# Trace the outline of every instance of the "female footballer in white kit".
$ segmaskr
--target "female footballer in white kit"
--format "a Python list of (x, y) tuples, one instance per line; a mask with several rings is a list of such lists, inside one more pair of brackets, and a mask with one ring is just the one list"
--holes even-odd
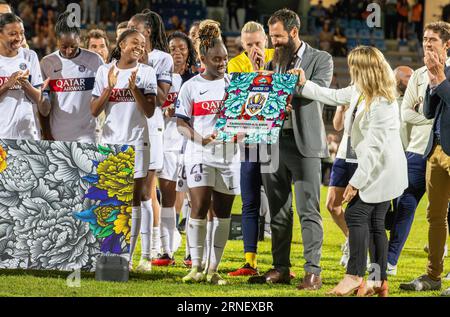
[[(225, 74), (228, 58), (227, 50), (221, 38), (219, 24), (215, 22), (203, 21), (200, 25), (199, 35), (200, 45), (200, 57), (206, 68), (204, 72), (194, 77), (183, 85), (178, 97), (176, 110), (178, 130), (188, 139), (185, 156), (187, 179), (192, 205), (191, 215), (188, 224), (187, 234), (189, 242), (192, 265), (190, 273), (183, 278), (183, 282), (190, 283), (202, 282), (206, 278), (207, 282), (218, 285), (223, 285), (227, 283), (217, 272), (229, 234), (231, 209), (235, 196), (240, 193), (239, 148), (236, 144), (216, 142), (216, 133), (214, 129), (218, 114), (222, 106), (226, 88), (229, 78)], [(211, 202), (211, 196), (213, 207), (212, 246), (203, 273), (202, 262), (203, 251), (205, 244), (207, 215)]]
[[(149, 141), (147, 123), (147, 119), (153, 115), (156, 102), (156, 74), (152, 67), (138, 62), (144, 52), (145, 38), (140, 32), (129, 28), (120, 35), (116, 47), (111, 54), (110, 64), (101, 66), (98, 71), (92, 96), (91, 107), (92, 114), (96, 117), (105, 109), (106, 117), (101, 138), (101, 143), (130, 144), (135, 146), (135, 178), (133, 198), (132, 219), (130, 246), (130, 269), (132, 265), (132, 258), (140, 228), (141, 212), (141, 205), (149, 205), (150, 201), (144, 201), (142, 197), (145, 191), (145, 180), (148, 171), (149, 157)], [(148, 270), (149, 258), (138, 265), (138, 270)]]
[[(149, 210), (143, 210), (143, 216), (141, 236), (143, 247), (142, 252), (145, 256), (151, 250), (151, 258), (156, 258), (160, 256), (161, 248), (160, 215), (160, 206), (156, 195), (157, 180), (156, 173), (162, 169), (163, 165), (163, 141), (164, 119), (162, 113), (161, 107), (166, 100), (172, 83), (173, 61), (171, 55), (167, 53), (168, 47), (164, 25), (160, 16), (154, 12), (147, 9), (141, 13), (134, 15), (128, 23), (128, 27), (140, 31), (146, 38), (146, 53), (141, 59), (142, 63), (150, 65), (155, 69), (157, 78), (157, 105), (154, 115), (148, 121), (149, 134), (151, 147), (154, 149), (150, 154), (149, 173), (146, 182), (146, 187), (150, 189), (148, 193), (152, 208)], [(147, 219), (150, 219), (149, 213), (153, 213), (153, 227), (147, 228)], [(152, 241), (150, 242), (145, 241), (148, 231), (151, 231)]]
[(176, 191), (176, 184), (179, 170), (182, 164), (181, 157), (181, 152), (185, 139), (177, 130), (175, 111), (175, 104), (180, 89), (184, 82), (188, 80), (194, 76), (189, 69), (195, 64), (196, 56), (192, 41), (183, 32), (173, 32), (169, 38), (169, 49), (174, 62), (174, 70), (172, 84), (166, 102), (162, 105), (162, 110), (164, 114), (165, 125), (163, 137), (164, 137), (164, 162), (162, 170), (158, 173), (162, 207), (161, 214), (161, 233), (162, 255), (152, 261), (152, 264), (158, 266), (165, 266), (175, 264), (173, 254), (179, 246), (181, 242), (181, 236), (177, 229), (177, 223), (176, 213), (181, 210), (185, 194)]
[(0, 138), (13, 139), (32, 139), (36, 140), (40, 139), (40, 126), (37, 119), (38, 111), (43, 115), (47, 115), (49, 110), (48, 103), (44, 102), (42, 97), (41, 86), (43, 89), (43, 82), (37, 54), (33, 51), (22, 47), (22, 43), (24, 39), (24, 28), (22, 20), (17, 16), (11, 13), (0, 14), (0, 131)]
[(96, 74), (99, 67), (104, 64), (102, 58), (96, 53), (80, 48), (80, 28), (68, 25), (70, 12), (65, 12), (59, 16), (55, 28), (58, 50), (44, 57), (41, 62), (41, 68), (44, 79), (50, 79), (48, 87), (51, 107), (50, 120), (43, 121), (50, 126), (45, 126), (44, 135), (46, 139), (61, 141), (84, 142), (94, 143), (96, 124), (90, 110), (90, 102)]

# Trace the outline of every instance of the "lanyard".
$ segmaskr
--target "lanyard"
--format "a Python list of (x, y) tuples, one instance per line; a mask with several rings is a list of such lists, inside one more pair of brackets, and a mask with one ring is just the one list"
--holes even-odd
[(358, 99), (357, 103), (354, 110), (352, 114), (352, 125), (353, 123), (353, 122), (355, 118), (358, 108), (358, 107), (362, 102), (365, 98), (363, 94), (361, 94)]

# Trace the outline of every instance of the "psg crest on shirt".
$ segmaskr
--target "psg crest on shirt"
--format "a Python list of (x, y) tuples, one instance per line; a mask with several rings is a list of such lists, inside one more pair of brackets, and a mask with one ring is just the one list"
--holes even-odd
[(227, 91), (223, 109), (221, 110), (220, 115), (215, 127), (218, 132), (218, 139), (228, 142), (232, 142), (236, 141), (238, 135), (245, 135), (242, 142), (249, 143), (264, 143), (271, 144), (277, 141), (281, 127), (286, 116), (285, 108), (290, 101), (296, 85), (297, 80), (297, 76), (289, 74), (280, 74), (269, 72), (255, 73), (234, 73)]
[(19, 66), (20, 69), (22, 70), (26, 70), (27, 68), (27, 67), (26, 63), (21, 63)]

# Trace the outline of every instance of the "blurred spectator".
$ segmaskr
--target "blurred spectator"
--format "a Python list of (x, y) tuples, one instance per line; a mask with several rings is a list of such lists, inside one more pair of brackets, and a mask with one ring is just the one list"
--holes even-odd
[(129, 20), (136, 13), (136, 5), (135, 1), (131, 0), (119, 0), (119, 9), (118, 20), (120, 21)]
[(408, 1), (406, 0), (398, 0), (397, 3), (397, 15), (398, 19), (397, 24), (397, 39), (402, 42), (406, 43), (407, 39), (407, 29), (409, 12), (409, 8)]
[[(339, 83), (337, 79), (337, 75), (338, 74), (334, 73), (333, 74), (332, 80), (330, 84), (330, 88), (335, 89), (339, 89), (340, 87)], [(333, 119), (332, 117), (331, 120)]]
[(33, 10), (31, 5), (23, 1), (23, 5), (19, 7), (20, 16), (23, 21), (25, 32), (27, 38), (31, 38), (36, 35), (35, 34), (34, 25), (35, 17), (33, 13)]
[(182, 21), (180, 21), (179, 17), (175, 15), (174, 15), (170, 18), (169, 23), (169, 28), (166, 30), (170, 33), (174, 33), (172, 32), (179, 31), (185, 33), (186, 31), (186, 27)]
[(82, 24), (86, 25), (88, 23), (92, 24), (96, 24), (97, 20), (96, 21), (97, 0), (83, 0), (83, 15)]
[(120, 1), (118, 0), (98, 0), (98, 7), (100, 11), (99, 14), (100, 20), (105, 21), (111, 21), (112, 15), (112, 14), (117, 15), (120, 9)]
[(121, 22), (117, 25), (116, 32), (116, 43), (117, 41), (117, 40), (122, 33), (128, 28), (128, 20), (126, 21)]
[(345, 35), (344, 35), (340, 26), (336, 26), (333, 38), (333, 54), (331, 55), (338, 57), (346, 57), (347, 55), (347, 39)]
[(336, 157), (339, 144), (339, 140), (337, 135), (331, 133), (327, 135), (327, 140), (330, 156), (321, 160), (322, 166), (322, 185), (327, 186), (329, 185), (331, 170), (334, 161)]
[(407, 87), (410, 79), (414, 71), (408, 66), (398, 66), (394, 71), (396, 81), (397, 91), (397, 102), (399, 107), (400, 131), (400, 135), (404, 148), (407, 149), (410, 137), (410, 129), (407, 123), (402, 119), (401, 112), (401, 107)]
[(345, 8), (349, 13), (349, 17), (350, 19), (359, 20), (361, 19), (361, 13), (360, 0), (350, 0), (350, 3), (348, 7), (346, 8)]
[(424, 29), (423, 22), (423, 5), (421, 0), (416, 0), (414, 5), (412, 9), (411, 21), (414, 25), (415, 30), (419, 43), (422, 42), (423, 34), (423, 27)]
[(87, 34), (85, 42), (85, 48), (86, 48), (90, 51), (92, 51), (100, 55), (105, 63), (106, 63), (109, 55), (109, 42), (108, 38), (106, 34), (103, 30), (99, 29), (93, 29)]
[(259, 18), (257, 8), (256, 9), (257, 5), (256, 0), (246, 0), (244, 8), (245, 8), (245, 21), (257, 21)]
[(97, 25), (97, 28), (107, 31), (114, 30), (117, 22), (117, 13), (119, 10), (119, 0), (99, 0), (98, 3), (98, 14), (97, 14), (99, 21)]
[(442, 20), (446, 22), (450, 22), (450, 3), (446, 5), (442, 8)]
[(52, 9), (48, 9), (47, 12), (46, 18), (49, 29), (54, 29), (55, 24), (56, 22), (55, 11)]
[(319, 48), (330, 53), (332, 52), (332, 44), (334, 35), (333, 34), (330, 30), (330, 22), (326, 21), (323, 26), (322, 30), (319, 35)]
[(36, 32), (36, 36), (33, 37), (31, 45), (33, 50), (35, 50), (35, 51), (39, 57), (40, 58), (49, 54), (53, 51), (52, 47), (51, 46), (51, 39), (48, 35), (48, 25), (46, 24), (44, 25), (39, 25), (35, 28)]
[(243, 51), (244, 53), (244, 49), (242, 45), (242, 41), (241, 36), (239, 36), (235, 38), (236, 55), (238, 55), (242, 53)]
[(385, 38), (388, 39), (392, 39), (396, 38), (397, 26), (398, 19), (397, 12), (397, 0), (388, 0), (386, 1), (385, 10)]
[(38, 36), (41, 31), (41, 27), (45, 25), (46, 24), (45, 13), (44, 15), (44, 10), (42, 7), (38, 7), (36, 12), (34, 24), (35, 35)]
[(346, 19), (350, 18), (349, 17), (348, 13), (348, 9), (350, 5), (350, 0), (339, 0), (335, 5), (335, 13), (334, 17), (338, 17)]
[(318, 4), (311, 7), (308, 14), (309, 17), (312, 17), (312, 24), (313, 28), (311, 31), (315, 32), (318, 29), (323, 25), (328, 15), (328, 14), (327, 10), (323, 7), (323, 1), (319, 0)]
[(236, 0), (228, 0), (227, 3), (228, 12), (228, 16), (229, 30), (232, 30), (232, 22), (234, 19), (237, 30), (238, 29), (239, 31), (240, 29), (237, 13), (239, 6), (240, 1)]

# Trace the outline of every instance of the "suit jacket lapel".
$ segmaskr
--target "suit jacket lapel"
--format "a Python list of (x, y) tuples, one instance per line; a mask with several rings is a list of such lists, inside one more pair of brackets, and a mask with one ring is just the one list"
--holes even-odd
[(307, 45), (305, 46), (305, 50), (302, 57), (300, 65), (296, 65), (296, 68), (302, 67), (300, 68), (305, 69), (311, 64), (312, 59), (312, 55), (311, 48), (307, 43), (303, 41), (303, 45)]

